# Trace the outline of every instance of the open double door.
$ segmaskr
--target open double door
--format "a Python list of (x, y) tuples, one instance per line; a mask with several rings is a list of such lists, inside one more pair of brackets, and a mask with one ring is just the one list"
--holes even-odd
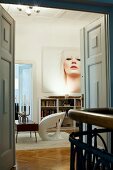
[[(6, 12), (1, 6), (0, 9), (0, 169), (3, 170), (9, 170), (15, 163), (15, 148), (14, 127), (14, 42), (14, 21)], [(86, 107), (106, 107), (107, 102), (106, 101), (106, 63), (105, 38), (105, 21), (104, 17), (100, 19), (91, 24), (90, 24), (83, 29), (82, 34), (83, 38), (82, 39), (82, 48), (84, 59), (84, 67), (83, 72), (85, 78), (83, 82), (84, 82), (85, 99), (86, 103)]]

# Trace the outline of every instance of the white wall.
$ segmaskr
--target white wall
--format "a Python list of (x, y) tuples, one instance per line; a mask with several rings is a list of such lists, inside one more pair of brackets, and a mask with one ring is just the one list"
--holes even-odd
[(21, 17), (16, 19), (16, 24), (15, 33), (16, 31), (15, 40), (15, 57), (16, 63), (32, 63), (33, 65), (33, 97), (34, 99), (33, 104), (34, 102), (33, 111), (33, 119), (34, 121), (38, 121), (39, 107), (38, 105), (40, 97), (52, 95), (53, 94), (47, 93), (43, 93), (42, 90), (42, 85), (41, 72), (42, 74), (41, 65), (41, 60), (43, 47), (79, 47), (80, 45), (80, 31), (76, 25), (66, 22), (65, 24), (60, 22), (55, 22), (51, 21), (47, 22), (46, 20), (37, 20), (35, 17), (34, 21), (31, 17), (24, 18)]

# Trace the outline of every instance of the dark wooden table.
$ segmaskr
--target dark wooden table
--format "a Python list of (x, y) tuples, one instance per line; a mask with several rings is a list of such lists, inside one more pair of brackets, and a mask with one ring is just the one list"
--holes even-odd
[(21, 122), (17, 120), (15, 120), (15, 129), (17, 133), (16, 134), (16, 144), (17, 142), (18, 132), (19, 132), (29, 131), (30, 133), (30, 138), (31, 136), (31, 132), (34, 132), (35, 133), (36, 143), (37, 141), (37, 137), (36, 132), (38, 132), (38, 124), (30, 120), (29, 120), (25, 122)]

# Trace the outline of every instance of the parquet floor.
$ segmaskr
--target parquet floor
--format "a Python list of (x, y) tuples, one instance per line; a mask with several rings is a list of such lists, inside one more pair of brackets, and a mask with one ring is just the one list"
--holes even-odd
[(59, 148), (55, 149), (55, 148), (53, 149), (46, 149), (34, 150), (20, 151), (16, 151), (16, 168), (13, 168), (13, 170), (69, 170), (70, 162), (70, 148)]

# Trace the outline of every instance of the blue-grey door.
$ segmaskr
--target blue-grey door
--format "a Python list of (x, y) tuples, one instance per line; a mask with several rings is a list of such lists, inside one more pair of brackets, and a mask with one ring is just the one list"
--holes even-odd
[(92, 23), (85, 27), (85, 62), (86, 74), (85, 78), (86, 86), (86, 107), (90, 108), (99, 107), (106, 107), (107, 105), (107, 87), (106, 89), (107, 83), (107, 59), (106, 52), (105, 35), (105, 17), (101, 17), (101, 18)]
[(0, 5), (0, 170), (9, 170), (15, 163), (15, 149), (14, 130), (14, 21)]

